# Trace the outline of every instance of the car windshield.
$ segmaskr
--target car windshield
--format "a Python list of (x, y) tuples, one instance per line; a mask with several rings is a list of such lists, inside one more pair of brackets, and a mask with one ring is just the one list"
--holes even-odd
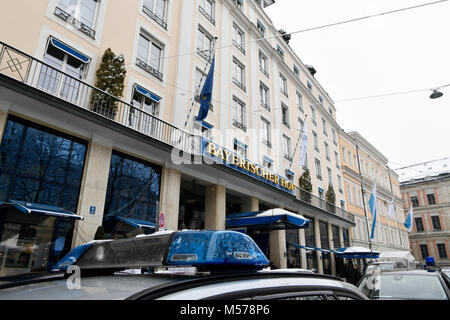
[(444, 289), (437, 276), (410, 274), (382, 274), (380, 275), (372, 275), (364, 278), (359, 287), (369, 298), (376, 299), (424, 299), (441, 300), (448, 299)]

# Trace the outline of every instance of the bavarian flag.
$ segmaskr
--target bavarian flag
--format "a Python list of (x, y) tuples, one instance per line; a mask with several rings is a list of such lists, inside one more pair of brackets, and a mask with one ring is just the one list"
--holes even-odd
[(200, 96), (200, 107), (199, 112), (196, 118), (197, 121), (202, 121), (207, 117), (211, 101), (212, 96), (213, 80), (215, 61), (215, 56), (212, 61), (211, 66), (203, 87)]

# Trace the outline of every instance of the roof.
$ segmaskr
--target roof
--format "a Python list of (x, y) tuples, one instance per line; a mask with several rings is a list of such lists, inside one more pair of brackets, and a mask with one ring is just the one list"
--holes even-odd
[(399, 176), (399, 182), (402, 183), (420, 181), (432, 180), (438, 178), (442, 175), (450, 174), (450, 157), (447, 158), (425, 162), (404, 167), (396, 169), (395, 171)]

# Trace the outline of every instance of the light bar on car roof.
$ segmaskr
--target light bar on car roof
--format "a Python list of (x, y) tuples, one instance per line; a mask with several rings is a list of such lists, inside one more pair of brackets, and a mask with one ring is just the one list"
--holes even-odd
[(70, 252), (56, 265), (54, 269), (65, 270), (73, 263), (83, 270), (89, 270), (102, 269), (115, 270), (135, 268), (144, 268), (160, 266), (188, 266), (201, 267), (206, 270), (219, 269), (242, 269), (246, 268), (261, 269), (269, 264), (268, 260), (255, 243), (248, 235), (233, 231), (181, 231), (168, 234), (161, 234), (149, 235), (144, 237), (123, 239), (110, 241), (96, 242), (77, 247)]

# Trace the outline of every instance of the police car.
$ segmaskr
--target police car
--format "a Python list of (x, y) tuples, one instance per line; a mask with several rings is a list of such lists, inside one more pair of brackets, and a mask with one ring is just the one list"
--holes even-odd
[(53, 273), (24, 282), (0, 286), (0, 300), (12, 299), (29, 300), (35, 299), (66, 300), (78, 299), (85, 300), (108, 300), (115, 299), (148, 300), (194, 300), (198, 299), (217, 300), (228, 300), (241, 299), (264, 300), (284, 299), (291, 300), (364, 300), (368, 298), (357, 288), (333, 276), (315, 274), (308, 271), (297, 270), (293, 272), (268, 270), (269, 261), (250, 237), (242, 233), (231, 231), (180, 231), (176, 232), (158, 232), (151, 235), (125, 239), (105, 241), (94, 241), (75, 248), (56, 265)]

